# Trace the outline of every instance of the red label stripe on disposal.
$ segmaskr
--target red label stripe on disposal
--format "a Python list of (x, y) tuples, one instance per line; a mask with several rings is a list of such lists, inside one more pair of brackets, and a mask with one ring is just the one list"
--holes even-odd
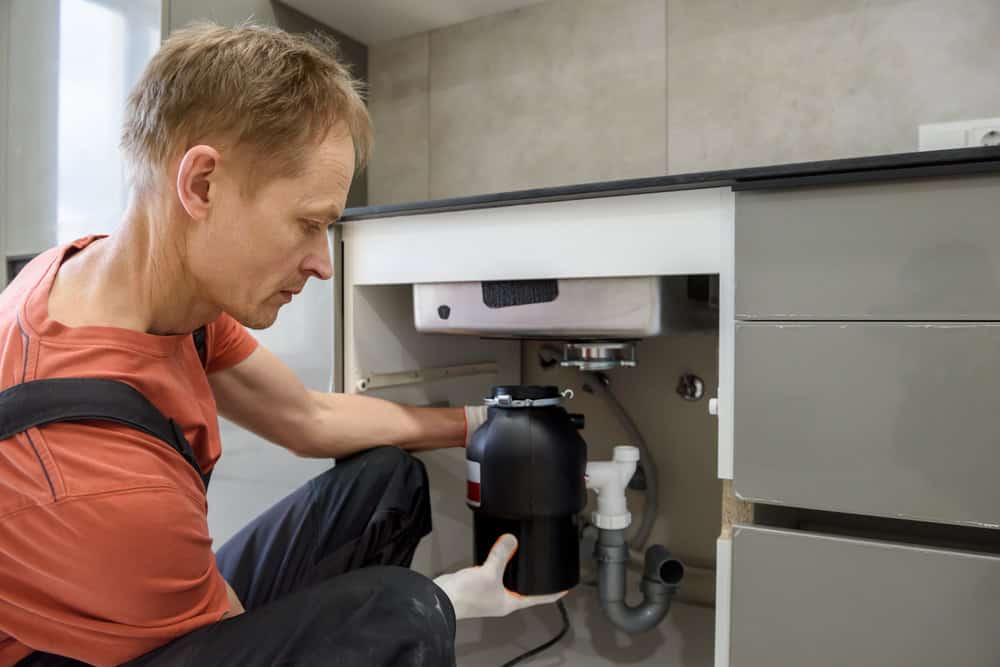
[(470, 503), (481, 504), (481, 484), (469, 481), (467, 483), (467, 498)]
[(469, 504), (478, 507), (481, 503), (481, 472), (480, 463), (467, 459), (467, 500)]

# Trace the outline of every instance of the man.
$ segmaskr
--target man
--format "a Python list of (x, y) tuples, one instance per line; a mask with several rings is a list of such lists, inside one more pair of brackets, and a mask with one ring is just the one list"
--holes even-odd
[[(355, 83), (330, 50), (315, 40), (260, 27), (198, 25), (173, 34), (154, 57), (129, 101), (122, 142), (134, 176), (135, 194), (117, 232), (108, 238), (85, 238), (39, 255), (0, 296), (0, 388), (23, 387), (51, 378), (99, 378), (124, 382), (180, 427), (174, 444), (122, 423), (93, 419), (28, 428), (0, 442), (0, 665), (94, 664), (99, 665), (453, 665), (455, 618), (498, 615), (560, 597), (522, 598), (503, 589), (502, 573), (517, 544), (510, 536), (500, 539), (486, 564), (430, 580), (407, 569), (419, 539), (431, 530), (426, 475), (421, 464), (404, 451), (460, 446), (485, 416), (481, 408), (418, 409), (366, 397), (312, 392), (241, 327), (266, 328), (309, 278), (327, 280), (332, 272), (326, 233), (343, 209), (356, 166), (364, 163), (371, 140), (370, 122)], [(271, 509), (212, 554), (203, 481), (221, 455), (217, 412), (301, 456), (335, 458), (338, 464)]]

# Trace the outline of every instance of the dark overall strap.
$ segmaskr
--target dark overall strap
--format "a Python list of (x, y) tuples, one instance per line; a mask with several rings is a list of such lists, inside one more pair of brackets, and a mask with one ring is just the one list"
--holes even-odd
[(0, 440), (4, 440), (29, 429), (53, 423), (89, 420), (101, 420), (119, 423), (144, 432), (163, 441), (177, 451), (198, 472), (207, 490), (209, 475), (203, 474), (181, 429), (172, 419), (168, 419), (141, 393), (125, 383), (113, 380), (94, 378), (55, 378), (20, 383), (0, 392)]
[(200, 361), (203, 368), (207, 368), (207, 354), (206, 331), (206, 327), (203, 326), (192, 332), (192, 338)]

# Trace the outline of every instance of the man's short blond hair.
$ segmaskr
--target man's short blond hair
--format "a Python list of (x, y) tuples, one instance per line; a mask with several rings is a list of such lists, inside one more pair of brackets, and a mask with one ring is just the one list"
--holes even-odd
[(339, 59), (335, 42), (322, 36), (290, 34), (279, 29), (248, 24), (230, 28), (210, 23), (197, 23), (171, 34), (154, 56), (128, 100), (121, 143), (138, 188), (149, 187), (167, 162), (198, 143), (217, 141), (248, 157), (248, 184), (282, 176), (293, 176), (302, 168), (304, 148), (322, 140), (333, 126), (343, 122), (353, 138), (357, 168), (365, 165), (372, 142), (372, 126), (361, 92), (361, 85)]

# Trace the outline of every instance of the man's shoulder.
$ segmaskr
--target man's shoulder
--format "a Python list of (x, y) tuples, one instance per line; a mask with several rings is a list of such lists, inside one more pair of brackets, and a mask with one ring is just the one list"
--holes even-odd
[(56, 246), (36, 256), (25, 266), (16, 275), (0, 294), (0, 332), (17, 327), (19, 314), (26, 300), (32, 291), (43, 279), (55, 261), (66, 248)]
[(19, 270), (0, 294), (0, 313), (12, 313), (12, 309), (20, 307), (31, 292), (44, 279), (58, 259), (65, 255), (68, 250), (90, 239), (91, 237), (69, 244), (65, 244), (53, 247), (38, 254), (32, 258), (23, 266)]
[(54, 247), (37, 255), (23, 267), (0, 294), (0, 388), (24, 381), (27, 377), (30, 341), (39, 337), (34, 327), (40, 311), (46, 306), (48, 290), (61, 259), (73, 248), (84, 247), (93, 237)]

